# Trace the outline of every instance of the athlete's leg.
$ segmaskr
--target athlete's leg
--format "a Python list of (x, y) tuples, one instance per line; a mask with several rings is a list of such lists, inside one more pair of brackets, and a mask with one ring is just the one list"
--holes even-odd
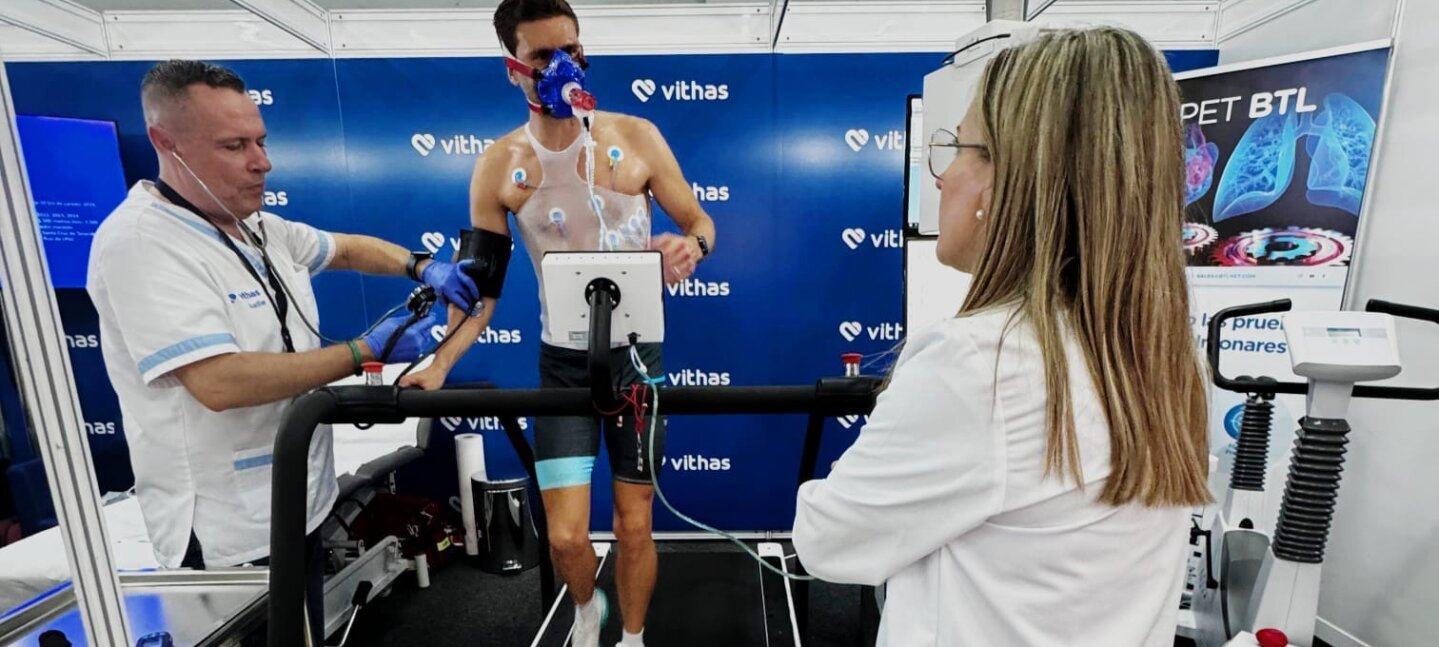
[(657, 574), (657, 554), (652, 532), (652, 516), (653, 488), (649, 486), (615, 480), (614, 485), (614, 499), (615, 503), (614, 526), (618, 544), (616, 575), (620, 606), (625, 631), (638, 634), (645, 626), (647, 611), (654, 588)]
[(594, 593), (597, 559), (589, 537), (590, 485), (577, 485), (569, 487), (542, 490), (542, 497), (547, 517), (550, 552), (555, 569), (563, 582), (567, 584), (573, 600), (578, 604), (589, 602)]
[[(652, 532), (653, 490), (652, 479), (664, 464), (665, 420), (638, 419), (630, 414), (619, 423), (606, 425), (606, 443), (614, 476), (614, 530), (618, 545), (616, 577), (625, 632), (639, 634), (644, 626), (657, 575), (657, 554)], [(640, 345), (639, 354), (650, 375), (661, 375), (663, 370), (659, 347), (655, 345)], [(624, 385), (639, 381), (626, 351), (611, 360), (628, 370), (617, 370), (617, 380)]]
[[(573, 643), (577, 647), (595, 647), (607, 611), (605, 601), (596, 596), (595, 582), (597, 561), (589, 536), (590, 520), (590, 482), (593, 465), (599, 447), (600, 423), (598, 419), (585, 417), (537, 417), (535, 443), (536, 471), (547, 521), (551, 556), (556, 571), (567, 586), (576, 606)], [(581, 387), (587, 378), (584, 354), (542, 344), (540, 356), (541, 388)]]

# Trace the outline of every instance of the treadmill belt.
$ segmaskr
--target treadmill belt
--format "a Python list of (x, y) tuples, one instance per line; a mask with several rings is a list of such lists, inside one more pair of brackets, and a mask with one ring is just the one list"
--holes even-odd
[[(657, 582), (647, 615), (644, 637), (646, 644), (735, 647), (744, 646), (791, 647), (795, 645), (790, 608), (782, 578), (762, 568), (747, 554), (740, 552), (689, 551), (683, 546), (661, 544)], [(622, 622), (615, 575), (618, 547), (613, 545), (600, 570), (596, 585), (607, 593), (610, 604), (609, 618), (601, 633), (601, 647), (613, 647), (622, 637)], [(566, 647), (574, 613), (573, 604), (566, 592), (537, 643), (541, 647)], [(772, 565), (779, 566), (779, 559), (768, 559)]]

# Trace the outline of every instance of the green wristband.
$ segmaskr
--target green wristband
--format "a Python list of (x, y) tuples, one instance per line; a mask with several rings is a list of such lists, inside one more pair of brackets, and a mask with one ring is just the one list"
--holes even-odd
[(353, 375), (361, 375), (363, 371), (363, 364), (362, 355), (356, 340), (347, 340), (346, 343), (352, 354), (354, 364), (353, 371)]

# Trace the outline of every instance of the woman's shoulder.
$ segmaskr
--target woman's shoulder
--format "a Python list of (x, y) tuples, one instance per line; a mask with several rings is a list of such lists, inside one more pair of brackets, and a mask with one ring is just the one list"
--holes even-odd
[(936, 346), (947, 346), (960, 343), (982, 349), (998, 346), (1016, 333), (1025, 331), (1029, 328), (1015, 308), (993, 308), (945, 319), (909, 333), (905, 349), (918, 351)]

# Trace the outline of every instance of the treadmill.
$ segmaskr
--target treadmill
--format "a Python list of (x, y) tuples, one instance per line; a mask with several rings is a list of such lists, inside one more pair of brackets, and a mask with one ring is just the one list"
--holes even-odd
[[(589, 416), (618, 408), (620, 399), (611, 377), (608, 347), (592, 344), (588, 353), (590, 388), (514, 389), (459, 388), (425, 391), (380, 385), (330, 387), (302, 396), (286, 411), (276, 440), (272, 476), (271, 568), (269, 581), (268, 636), (271, 645), (307, 645), (304, 606), (304, 509), (308, 446), (319, 424), (394, 424), (410, 417), (492, 416), (499, 419), (532, 481), (536, 482), (533, 454), (518, 425), (519, 416)], [(737, 550), (694, 550), (701, 542), (659, 542), (659, 577), (647, 619), (646, 636), (653, 644), (799, 646), (806, 631), (809, 586), (763, 569), (748, 555)], [(661, 390), (665, 416), (720, 414), (734, 415), (807, 414), (808, 418), (797, 482), (802, 483), (814, 477), (825, 420), (830, 417), (867, 414), (873, 409), (880, 380), (848, 369), (846, 377), (822, 378), (812, 385), (752, 387), (666, 387)], [(564, 590), (556, 590), (541, 499), (532, 488), (530, 494), (539, 543), (541, 600), (548, 611), (532, 645), (568, 645), (574, 608)], [(587, 285), (589, 339), (611, 339), (611, 320), (619, 295), (615, 283), (602, 276)], [(804, 575), (804, 567), (784, 543), (765, 540), (751, 546), (778, 570)], [(608, 544), (596, 544), (600, 562), (597, 585), (614, 595), (614, 563)], [(602, 632), (602, 642), (613, 645), (620, 637), (618, 598), (612, 594), (610, 620)], [(868, 629), (877, 619), (871, 588), (864, 594), (863, 623)]]
[[(752, 557), (730, 544), (658, 541), (659, 573), (649, 609), (645, 630), (646, 641), (658, 645), (757, 645), (773, 647), (802, 645), (800, 623), (794, 594), (798, 584), (759, 566)], [(596, 543), (599, 565), (596, 586), (609, 594), (610, 614), (600, 636), (601, 645), (618, 644), (622, 632), (611, 543)], [(574, 612), (574, 604), (563, 588), (531, 643), (532, 647), (564, 647), (569, 645)], [(762, 541), (752, 546), (770, 565), (785, 571), (784, 546), (778, 542)]]

